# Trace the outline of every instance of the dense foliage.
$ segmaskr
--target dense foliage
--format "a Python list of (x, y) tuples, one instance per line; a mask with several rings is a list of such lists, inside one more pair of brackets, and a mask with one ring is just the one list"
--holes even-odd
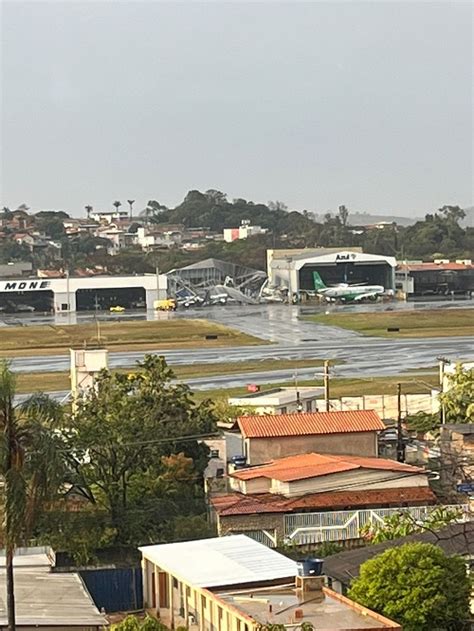
[[(401, 259), (474, 258), (474, 228), (459, 225), (465, 214), (459, 206), (446, 205), (408, 227), (392, 224), (370, 228), (350, 225), (350, 210), (342, 205), (336, 214), (327, 213), (322, 222), (316, 221), (311, 213), (291, 211), (281, 202), (256, 203), (240, 198), (229, 201), (225, 193), (215, 190), (203, 192), (193, 190), (188, 192), (182, 203), (171, 210), (156, 200), (150, 200), (140, 219), (132, 225), (131, 232), (136, 231), (138, 224), (182, 224), (187, 227), (206, 227), (220, 234), (225, 227), (236, 227), (244, 220), (267, 229), (267, 233), (231, 243), (212, 241), (193, 251), (182, 250), (178, 247), (147, 253), (134, 245), (113, 256), (107, 254), (107, 240), (84, 234), (72, 237), (66, 235), (61, 221), (66, 213), (42, 212), (35, 214), (35, 228), (48, 234), (60, 244), (61, 250), (31, 252), (26, 246), (5, 240), (0, 253), (0, 263), (12, 260), (30, 260), (38, 267), (49, 266), (55, 268), (67, 266), (72, 270), (79, 267), (100, 266), (112, 273), (140, 273), (153, 272), (157, 265), (163, 272), (203, 259), (213, 257), (260, 269), (266, 268), (266, 252), (267, 248), (322, 247), (362, 247), (365, 252), (395, 256)], [(0, 214), (0, 219), (12, 213), (7, 210)]]
[(474, 369), (465, 369), (460, 363), (453, 374), (448, 376), (449, 387), (440, 397), (444, 412), (445, 422), (450, 423), (474, 423)]
[(357, 602), (397, 622), (403, 626), (404, 631), (413, 631), (454, 630), (469, 629), (471, 583), (467, 575), (464, 559), (457, 557), (449, 557), (436, 545), (421, 543), (409, 543), (388, 550), (362, 564), (359, 577), (354, 580), (348, 595)]
[(367, 525), (361, 529), (361, 536), (365, 539), (374, 544), (389, 540), (393, 540), (398, 538), (425, 531), (437, 531), (451, 524), (459, 521), (463, 516), (461, 510), (454, 509), (442, 506), (432, 510), (428, 516), (423, 520), (415, 520), (408, 511), (401, 509), (399, 513), (387, 517), (381, 522), (377, 521)]
[(78, 562), (87, 563), (94, 549), (111, 545), (118, 546), (206, 537), (214, 534), (205, 517), (203, 474), (208, 462), (208, 449), (202, 439), (216, 432), (215, 415), (208, 402), (195, 404), (187, 386), (172, 383), (174, 375), (160, 356), (146, 356), (136, 372), (130, 374), (101, 372), (95, 386), (77, 404), (71, 413), (66, 413), (45, 395), (36, 396), (20, 407), (13, 407), (14, 378), (5, 362), (0, 367), (0, 430), (10, 418), (13, 429), (14, 451), (12, 465), (3, 464), (2, 473), (9, 482), (10, 524), (4, 534), (16, 545), (23, 545), (32, 538), (72, 554)]

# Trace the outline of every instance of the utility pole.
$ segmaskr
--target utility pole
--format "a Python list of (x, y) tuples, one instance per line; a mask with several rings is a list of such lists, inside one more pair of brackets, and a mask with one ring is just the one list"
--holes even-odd
[(402, 426), (402, 420), (401, 397), (401, 383), (397, 383), (397, 412), (398, 410), (397, 419), (397, 462), (405, 462), (405, 451), (403, 439)]
[(324, 364), (324, 389), (325, 405), (325, 409), (328, 413), (330, 410), (330, 380), (329, 361), (325, 359)]
[(7, 611), (8, 627), (8, 631), (16, 631), (16, 625), (14, 583), (14, 576), (13, 563), (15, 542), (13, 541), (12, 512), (14, 502), (12, 496), (14, 492), (12, 488), (11, 483), (15, 445), (14, 433), (13, 402), (9, 396), (5, 404), (5, 430), (4, 428), (6, 448), (5, 461), (5, 524), (6, 570)]
[[(449, 360), (444, 357), (438, 357), (439, 365), (439, 391), (441, 396), (444, 392), (444, 385), (445, 369), (445, 365), (449, 363)], [(444, 406), (440, 398), (439, 400), (439, 407), (440, 423), (443, 424), (445, 423), (445, 415)]]

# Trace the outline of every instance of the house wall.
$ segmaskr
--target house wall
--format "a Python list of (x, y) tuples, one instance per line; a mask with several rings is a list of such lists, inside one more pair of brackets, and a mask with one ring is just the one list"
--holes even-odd
[(256, 514), (218, 516), (218, 533), (220, 537), (232, 533), (244, 533), (250, 531), (256, 531), (265, 530), (271, 534), (276, 536), (279, 541), (282, 541), (284, 537), (284, 513), (254, 513)]
[[(253, 631), (257, 626), (256, 622), (223, 601), (210, 591), (192, 585), (175, 576), (169, 574), (150, 560), (143, 558), (142, 563), (145, 604), (145, 608), (160, 619), (168, 628), (186, 627), (191, 631)], [(162, 592), (160, 596), (160, 585)]]
[(277, 458), (308, 453), (335, 454), (374, 457), (378, 456), (377, 432), (365, 432), (345, 434), (334, 434), (307, 436), (299, 436), (268, 438), (259, 438), (245, 439), (247, 462), (252, 465), (261, 464)]
[(312, 493), (338, 490), (353, 486), (355, 490), (418, 487), (428, 487), (428, 480), (426, 474), (413, 475), (405, 473), (377, 470), (362, 469), (332, 474), (309, 479), (292, 482), (280, 482), (273, 479), (271, 492), (288, 496), (297, 496)]

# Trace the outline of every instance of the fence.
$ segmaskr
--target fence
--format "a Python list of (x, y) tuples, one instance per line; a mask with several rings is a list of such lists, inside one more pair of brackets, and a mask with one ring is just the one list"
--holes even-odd
[(143, 608), (143, 596), (142, 573), (141, 568), (111, 568), (106, 569), (81, 570), (79, 573), (98, 609), (104, 609), (107, 613), (111, 613), (121, 611), (131, 611)]
[[(439, 507), (433, 506), (424, 506), (422, 507), (411, 507), (327, 512), (290, 514), (285, 516), (285, 541), (294, 543), (298, 545), (313, 544), (325, 542), (334, 542), (360, 538), (360, 530), (368, 524), (381, 523), (385, 518), (403, 511), (408, 513), (416, 520), (424, 520), (430, 512)], [(462, 511), (464, 520), (469, 520), (469, 505), (451, 505), (444, 508)]]

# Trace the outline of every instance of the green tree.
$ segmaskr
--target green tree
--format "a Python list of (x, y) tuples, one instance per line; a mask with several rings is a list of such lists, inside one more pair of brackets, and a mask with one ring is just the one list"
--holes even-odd
[(75, 412), (67, 421), (68, 436), (67, 442), (71, 456), (71, 465), (75, 472), (74, 482), (97, 508), (107, 512), (117, 543), (131, 544), (159, 539), (169, 532), (172, 521), (178, 516), (190, 516), (206, 512), (203, 497), (203, 474), (208, 462), (208, 447), (197, 439), (216, 432), (215, 418), (208, 403), (195, 404), (186, 385), (172, 383), (173, 374), (162, 357), (149, 355), (138, 366), (139, 371), (129, 374), (102, 372), (97, 379), (95, 388), (88, 391), (83, 400), (79, 400)]
[(436, 531), (451, 524), (459, 521), (463, 516), (461, 511), (441, 506), (432, 510), (424, 520), (415, 520), (408, 511), (401, 509), (399, 513), (387, 517), (381, 522), (378, 521), (367, 525), (361, 529), (361, 533), (362, 537), (374, 544), (389, 540), (392, 540), (412, 534), (422, 532), (427, 530), (432, 531)]
[(464, 559), (455, 556), (449, 557), (436, 545), (421, 543), (408, 543), (401, 546), (389, 549), (362, 564), (359, 577), (353, 581), (348, 595), (353, 600), (397, 622), (403, 626), (404, 631), (426, 631), (456, 629), (468, 629), (470, 614), (469, 608), (471, 584), (467, 575)]
[(431, 414), (421, 411), (417, 412), (417, 413), (406, 416), (404, 421), (408, 431), (413, 431), (422, 434), (429, 432), (433, 432), (438, 430), (440, 426), (439, 414)]
[(113, 625), (110, 627), (111, 631), (168, 631), (167, 627), (157, 620), (147, 615), (143, 620), (139, 620), (136, 616), (129, 615), (122, 621)]
[(26, 540), (31, 533), (41, 509), (45, 503), (55, 497), (64, 478), (64, 461), (61, 449), (62, 443), (56, 431), (59, 426), (60, 409), (52, 400), (43, 395), (33, 397), (21, 406), (15, 406), (15, 379), (7, 362), (3, 360), (0, 364), (0, 430), (2, 434), (0, 469), (4, 480), (3, 499), (4, 528), (3, 536), (6, 553), (6, 569), (8, 628), (12, 631), (16, 628), (13, 565), (14, 549)]
[(445, 421), (448, 423), (474, 423), (474, 369), (467, 369), (462, 364), (458, 364), (454, 373), (447, 375), (449, 386), (447, 390), (440, 395), (440, 401), (443, 408)]

